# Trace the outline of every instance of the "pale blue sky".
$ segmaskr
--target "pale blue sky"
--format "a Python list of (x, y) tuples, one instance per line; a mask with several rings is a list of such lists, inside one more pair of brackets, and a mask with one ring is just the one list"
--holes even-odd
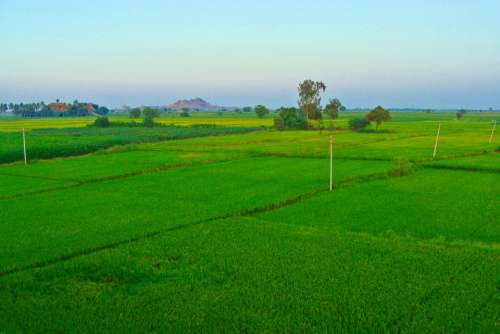
[(348, 107), (382, 105), (389, 107), (476, 108), (500, 107), (500, 0), (435, 0), (391, 1), (387, 0), (331, 1), (234, 1), (86, 0), (0, 0), (0, 102), (42, 100), (90, 100), (110, 106), (147, 104), (162, 105), (177, 99), (199, 96), (221, 105), (252, 105), (263, 103), (273, 107), (296, 104), (296, 84), (306, 78), (324, 81), (329, 88), (323, 98), (339, 97)]

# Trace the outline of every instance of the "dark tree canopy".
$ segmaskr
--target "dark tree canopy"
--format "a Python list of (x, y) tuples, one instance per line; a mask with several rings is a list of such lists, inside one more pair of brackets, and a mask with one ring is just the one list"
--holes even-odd
[(370, 123), (366, 118), (365, 118), (355, 117), (357, 118), (350, 119), (349, 122), (349, 128), (354, 131), (360, 131), (365, 129)]
[(254, 109), (258, 117), (261, 118), (265, 117), (266, 115), (270, 113), (269, 109), (266, 107), (262, 105), (257, 105)]
[(68, 116), (72, 117), (76, 116), (105, 115), (109, 113), (108, 108), (93, 103), (85, 102), (80, 102), (76, 99), (71, 103), (64, 103), (58, 102), (46, 104), (45, 102), (23, 103), (18, 103), (0, 104), (0, 113), (8, 110), (17, 116), (26, 117), (59, 117)]
[(141, 115), (141, 110), (138, 108), (132, 108), (134, 109), (130, 110), (129, 115), (130, 118), (139, 118)]
[(146, 107), (143, 111), (142, 113), (145, 118), (148, 117), (155, 118), (160, 116), (160, 112), (157, 110), (152, 108)]
[(331, 99), (327, 105), (325, 107), (324, 111), (328, 116), (331, 119), (337, 119), (341, 110), (342, 106), (343, 107), (339, 99), (335, 98), (333, 99)]
[(463, 118), (467, 111), (464, 109), (460, 109), (456, 114), (456, 119), (459, 120), (463, 119)]
[(300, 109), (296, 108), (288, 108), (282, 107), (279, 111), (278, 117), (274, 118), (274, 124), (275, 128), (279, 130), (294, 129), (307, 129), (308, 126), (306, 114)]
[(388, 110), (384, 109), (382, 106), (378, 106), (373, 109), (366, 115), (366, 119), (370, 122), (375, 122), (376, 124), (376, 129), (379, 129), (380, 125), (382, 124), (382, 122), (391, 120), (391, 116)]

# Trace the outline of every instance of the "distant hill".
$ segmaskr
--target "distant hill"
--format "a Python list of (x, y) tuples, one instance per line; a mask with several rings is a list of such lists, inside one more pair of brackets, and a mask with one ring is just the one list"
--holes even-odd
[(193, 98), (195, 99), (183, 100), (179, 100), (167, 106), (167, 108), (176, 110), (180, 110), (184, 108), (187, 108), (191, 110), (210, 111), (215, 111), (225, 108), (220, 106), (214, 105), (200, 98)]

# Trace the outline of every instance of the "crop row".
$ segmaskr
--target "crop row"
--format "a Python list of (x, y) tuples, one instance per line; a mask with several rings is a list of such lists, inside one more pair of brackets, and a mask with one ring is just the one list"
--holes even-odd
[(498, 204), (498, 174), (432, 170), (424, 170), (408, 177), (371, 182), (344, 189), (337, 189), (332, 194), (323, 194), (291, 206), (260, 215), (258, 217), (269, 221), (286, 222), (293, 225), (326, 226), (344, 231), (368, 233), (376, 235), (401, 235), (416, 238), (458, 242), (466, 241), (474, 243), (497, 243), (500, 239), (500, 228), (497, 223), (500, 212)]
[(495, 332), (495, 294), (497, 290), (495, 279), (500, 273), (497, 263), (498, 253), (469, 247), (459, 248), (395, 238), (377, 238), (361, 234), (338, 233), (326, 227), (319, 227), (271, 223), (252, 218), (232, 218), (174, 231), (163, 236), (85, 256), (44, 268), (0, 278), (0, 327), (9, 332), (23, 331), (36, 332), (70, 331), (77, 325), (84, 332), (175, 332), (179, 331), (236, 332), (310, 332), (314, 331), (353, 332), (421, 332), (462, 331)]
[[(162, 127), (149, 128), (131, 127), (101, 128), (92, 127), (59, 129), (39, 129), (28, 132), (26, 136), (28, 159), (47, 159), (58, 157), (80, 155), (117, 145), (141, 142), (151, 142), (226, 134), (243, 133), (256, 130), (253, 128), (202, 127), (187, 127), (166, 126)], [(5, 163), (23, 160), (23, 145), (22, 134), (15, 132), (0, 132), (0, 163)]]
[[(0, 271), (59, 256), (63, 254), (120, 240), (154, 231), (235, 213), (281, 201), (326, 186), (328, 182), (328, 164), (320, 160), (312, 160), (273, 158), (256, 158), (185, 168), (174, 169), (162, 172), (88, 184), (73, 188), (26, 197), (0, 200), (0, 242), (6, 251), (0, 253)], [(387, 171), (392, 164), (383, 162), (359, 162), (343, 161), (336, 164), (336, 182), (359, 175), (365, 175)]]

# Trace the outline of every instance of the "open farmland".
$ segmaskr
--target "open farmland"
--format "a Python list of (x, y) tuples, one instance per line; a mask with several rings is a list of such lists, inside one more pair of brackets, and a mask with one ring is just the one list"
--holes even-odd
[[(351, 132), (346, 124), (356, 113), (345, 113), (335, 123), (333, 152), (334, 190), (329, 193), (329, 130), (279, 131), (259, 127), (272, 125), (272, 118), (199, 116), (185, 119), (161, 117), (160, 123), (182, 125), (151, 128), (122, 127), (102, 129), (72, 126), (62, 129), (52, 129), (53, 120), (44, 120), (45, 126), (28, 127), (23, 120), (0, 121), (0, 331), (13, 332), (279, 332), (474, 332), (492, 333), (500, 331), (500, 165), (498, 135), (489, 143), (493, 113), (467, 114), (462, 121), (453, 120), (450, 113), (398, 113), (378, 131)], [(28, 132), (28, 153), (34, 158), (26, 167), (22, 162), (19, 133), (11, 130), (16, 127), (39, 128)], [(438, 121), (442, 125), (436, 159), (432, 159)], [(216, 127), (191, 127), (195, 124), (216, 124)]]
[[(196, 124), (206, 124), (230, 127), (250, 127), (271, 126), (273, 122), (271, 117), (262, 118), (258, 118), (253, 114), (233, 113), (227, 112), (222, 115), (216, 114), (215, 112), (207, 113), (198, 112), (200, 113), (194, 113), (189, 117), (179, 117), (179, 115), (174, 113), (168, 114), (164, 114), (158, 120), (159, 123), (166, 125), (189, 126)], [(13, 117), (4, 117), (0, 119), (0, 132), (20, 132), (23, 128), (27, 130), (53, 128), (77, 128), (86, 127), (94, 121), (96, 117), (72, 117), (50, 118), (33, 118), (21, 119)], [(123, 123), (140, 122), (138, 119), (132, 119), (127, 115), (114, 115), (109, 117), (111, 121)]]
[[(173, 126), (160, 126), (152, 128), (122, 126), (110, 128), (87, 127), (81, 128), (55, 128), (36, 129), (27, 133), (26, 138), (28, 159), (45, 159), (86, 154), (102, 149), (117, 145), (132, 143), (151, 142), (195, 137), (212, 136), (220, 134), (243, 133), (257, 130), (257, 128), (204, 126), (184, 127), (172, 125)], [(16, 162), (23, 159), (23, 144), (22, 133), (16, 132), (0, 132), (0, 141), (2, 145), (0, 149), (0, 163)]]

